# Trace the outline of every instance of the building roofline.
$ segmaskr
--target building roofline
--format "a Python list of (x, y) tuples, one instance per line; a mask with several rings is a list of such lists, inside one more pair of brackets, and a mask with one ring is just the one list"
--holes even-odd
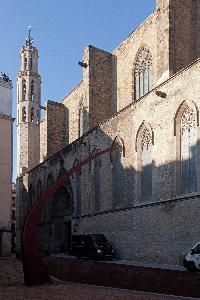
[(64, 97), (59, 103), (62, 103), (65, 99), (66, 98), (78, 87), (82, 82), (83, 84), (83, 80), (80, 81), (80, 82), (76, 84), (70, 92), (65, 96)]

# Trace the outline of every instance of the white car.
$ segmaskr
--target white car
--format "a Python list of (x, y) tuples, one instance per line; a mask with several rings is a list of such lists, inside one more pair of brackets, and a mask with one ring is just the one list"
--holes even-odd
[(183, 261), (183, 266), (187, 268), (187, 270), (192, 272), (195, 271), (200, 270), (200, 242), (198, 242), (187, 254), (184, 258)]

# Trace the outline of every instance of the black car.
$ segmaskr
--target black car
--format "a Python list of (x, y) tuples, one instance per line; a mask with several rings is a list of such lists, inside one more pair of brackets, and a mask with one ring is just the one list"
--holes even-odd
[(72, 245), (71, 254), (78, 257), (88, 257), (92, 259), (99, 260), (106, 260), (104, 259), (112, 260), (113, 256), (113, 249), (111, 244), (107, 241), (106, 237), (102, 234), (88, 234), (86, 235), (72, 235)]

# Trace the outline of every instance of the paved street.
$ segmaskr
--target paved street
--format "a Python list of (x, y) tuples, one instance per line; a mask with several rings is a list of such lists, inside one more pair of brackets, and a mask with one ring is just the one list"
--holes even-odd
[(69, 300), (74, 299), (83, 300), (104, 299), (108, 299), (110, 300), (115, 299), (130, 300), (128, 299), (143, 300), (157, 300), (161, 299), (172, 300), (191, 299), (189, 298), (173, 297), (169, 296), (153, 295), (147, 293), (124, 290), (101, 287), (92, 286), (70, 283), (61, 283), (43, 286), (27, 287), (23, 286), (23, 277), (22, 266), (20, 262), (13, 258), (14, 259), (8, 258), (10, 259), (0, 258), (0, 299), (6, 300), (39, 299), (65, 299)]

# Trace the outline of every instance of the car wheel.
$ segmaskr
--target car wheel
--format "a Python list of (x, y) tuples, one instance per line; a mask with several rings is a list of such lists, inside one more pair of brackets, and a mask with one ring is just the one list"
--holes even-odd
[(195, 262), (188, 262), (187, 269), (188, 271), (192, 272), (196, 271), (196, 267), (194, 263)]

